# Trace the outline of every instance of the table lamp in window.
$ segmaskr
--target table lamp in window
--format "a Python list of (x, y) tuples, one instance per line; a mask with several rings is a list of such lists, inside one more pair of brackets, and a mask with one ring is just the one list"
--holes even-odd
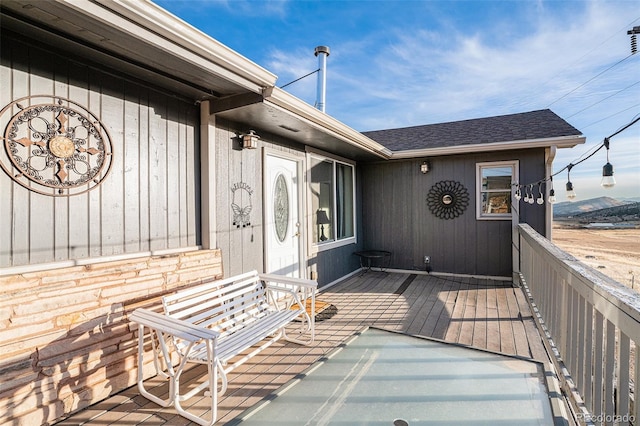
[(317, 212), (317, 224), (320, 225), (321, 234), (319, 238), (320, 241), (325, 241), (328, 239), (325, 235), (324, 230), (324, 225), (326, 225), (330, 224), (330, 221), (328, 217), (326, 212), (324, 210), (318, 209)]

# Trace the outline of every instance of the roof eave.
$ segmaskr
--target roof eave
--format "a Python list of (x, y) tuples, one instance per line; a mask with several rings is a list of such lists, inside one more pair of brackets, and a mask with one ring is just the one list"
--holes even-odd
[(330, 135), (343, 141), (373, 154), (381, 158), (388, 159), (392, 157), (392, 152), (384, 146), (366, 136), (298, 98), (277, 87), (273, 87), (265, 90), (263, 94), (265, 102), (295, 115), (306, 122), (311, 126), (318, 128)]
[(107, 21), (132, 37), (141, 38), (164, 49), (170, 54), (180, 57), (194, 65), (207, 68), (212, 72), (232, 81), (245, 89), (258, 93), (264, 88), (275, 85), (277, 76), (263, 68), (175, 16), (149, 0), (95, 0), (91, 3), (84, 0), (55, 0), (58, 2), (92, 17), (92, 18)]
[(586, 140), (585, 136), (576, 135), (559, 137), (535, 139), (492, 143), (441, 147), (398, 151), (392, 151), (390, 159), (404, 159), (431, 156), (439, 156), (485, 152), (490, 152), (511, 150), (537, 148), (544, 148), (552, 146), (559, 148), (571, 148), (579, 144), (584, 144)]

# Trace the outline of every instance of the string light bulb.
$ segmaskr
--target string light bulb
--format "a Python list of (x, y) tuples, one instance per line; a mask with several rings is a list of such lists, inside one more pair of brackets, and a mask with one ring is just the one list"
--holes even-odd
[(566, 188), (567, 196), (568, 199), (572, 200), (576, 198), (576, 194), (572, 183), (570, 179), (570, 172), (574, 165), (571, 163), (567, 166), (568, 174), (568, 180), (566, 184)]
[[(553, 177), (566, 169), (567, 171), (566, 196), (571, 202), (577, 196), (570, 178), (570, 173), (573, 167), (587, 160), (599, 151), (604, 146), (607, 151), (607, 162), (603, 167), (603, 171), (601, 185), (606, 188), (610, 188), (616, 184), (615, 178), (613, 176), (613, 167), (609, 160), (609, 139), (619, 134), (640, 121), (640, 116), (638, 116), (632, 121), (604, 139), (604, 143), (588, 155), (584, 156), (575, 163), (570, 163), (559, 171), (549, 177), (550, 182), (547, 201), (551, 204), (557, 202), (553, 182)], [(535, 200), (533, 193), (533, 184), (526, 184), (522, 185), (515, 183), (516, 189), (514, 196), (519, 202), (522, 195), (521, 192), (524, 187), (524, 201), (533, 204), (534, 200), (541, 205), (543, 202), (544, 198), (540, 196)], [(640, 34), (640, 26), (636, 26), (627, 34)], [(539, 185), (539, 196), (541, 192), (541, 184), (546, 182), (546, 180), (534, 182)]]
[(543, 195), (541, 191), (541, 183), (538, 183), (538, 188), (539, 196), (536, 201), (538, 205), (542, 205), (544, 203), (544, 199)]
[(529, 196), (528, 200), (527, 200), (529, 204), (534, 204), (535, 200), (533, 193), (533, 184), (530, 184), (529, 192)]
[(609, 139), (605, 137), (604, 141), (604, 145), (606, 149), (607, 163), (603, 167), (601, 186), (605, 188), (609, 188), (613, 187), (616, 183), (615, 179), (613, 175), (613, 167), (609, 161)]
[(555, 191), (553, 187), (553, 176), (551, 176), (550, 179), (550, 189), (548, 199), (547, 201), (551, 204), (553, 204), (556, 202)]
[(554, 189), (552, 188), (549, 193), (548, 200), (548, 201), (550, 204), (554, 204), (557, 201), (556, 198)]

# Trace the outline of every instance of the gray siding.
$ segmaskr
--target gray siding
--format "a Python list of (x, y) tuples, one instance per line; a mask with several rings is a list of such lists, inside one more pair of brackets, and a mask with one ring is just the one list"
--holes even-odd
[(6, 173), (0, 173), (0, 266), (5, 267), (196, 246), (200, 240), (199, 173), (198, 109), (195, 105), (128, 81), (109, 72), (54, 53), (53, 49), (43, 49), (3, 33), (1, 50), (2, 58), (1, 68), (0, 105), (4, 106), (21, 97), (36, 95), (51, 95), (75, 101), (96, 115), (108, 130), (113, 146), (113, 159), (111, 172), (101, 184), (90, 192), (66, 197), (55, 197), (38, 194), (18, 185)]
[[(230, 276), (254, 269), (264, 271), (263, 189), (263, 148), (284, 152), (305, 158), (304, 145), (255, 129), (261, 137), (258, 149), (252, 150), (240, 149), (239, 136), (247, 131), (247, 127), (240, 124), (218, 119), (216, 123), (216, 186), (217, 190), (216, 205), (216, 237), (218, 248), (222, 250), (224, 274)], [(318, 282), (321, 286), (345, 276), (359, 267), (358, 260), (352, 253), (358, 250), (359, 245), (351, 244), (339, 248), (320, 252), (310, 256), (305, 245), (307, 276), (313, 271), (317, 271)], [(239, 227), (233, 223), (233, 211), (231, 206), (234, 195), (233, 186), (242, 182), (253, 190), (251, 196), (245, 190), (237, 190), (235, 196), (246, 197), (235, 201), (243, 206), (251, 205), (251, 226)], [(357, 175), (357, 198), (361, 190), (360, 176)], [(358, 198), (356, 207), (358, 212), (360, 203)], [(307, 229), (303, 224), (302, 231)], [(357, 234), (361, 234), (361, 226)], [(306, 203), (306, 197), (301, 201)]]
[[(391, 266), (395, 268), (415, 270), (425, 270), (423, 259), (425, 255), (431, 256), (433, 270), (438, 272), (511, 277), (512, 273), (511, 221), (476, 220), (476, 162), (519, 160), (520, 182), (531, 182), (544, 177), (544, 149), (509, 152), (438, 157), (430, 159), (432, 170), (425, 175), (419, 171), (422, 160), (402, 161), (363, 165), (362, 219), (363, 227), (363, 244), (366, 249), (378, 249), (392, 251)], [(462, 215), (454, 219), (445, 220), (434, 216), (427, 206), (426, 197), (433, 184), (443, 180), (458, 181), (466, 187), (470, 197), (469, 205)], [(527, 222), (539, 232), (544, 233), (544, 206), (519, 203), (520, 222)]]
[[(266, 147), (304, 157), (304, 147), (300, 145), (255, 129), (260, 138), (258, 149), (241, 149), (240, 135), (250, 130), (243, 125), (218, 119), (216, 123), (216, 186), (217, 190), (216, 205), (216, 236), (218, 247), (222, 250), (224, 274), (230, 276), (255, 269), (259, 271), (264, 271), (263, 185), (263, 148)], [(235, 196), (235, 203), (243, 207), (251, 204), (250, 225), (245, 227), (234, 225), (232, 205)], [(234, 191), (234, 186), (242, 183), (252, 190), (251, 195), (244, 189)]]
[(330, 250), (318, 252), (316, 256), (309, 259), (308, 262), (310, 266), (315, 264), (316, 269), (318, 273), (318, 282), (320, 287), (338, 280), (356, 270), (360, 267), (359, 258), (352, 253), (363, 249), (363, 223), (362, 204), (363, 178), (361, 165), (356, 165), (356, 172), (356, 243), (343, 246)]
[[(241, 150), (239, 136), (243, 131), (237, 126), (219, 120), (216, 124), (215, 165), (216, 193), (216, 239), (218, 247), (222, 250), (224, 276), (230, 276), (255, 269), (263, 272), (262, 182), (261, 159), (261, 149)], [(242, 207), (251, 204), (250, 225), (246, 227), (238, 227), (233, 224), (233, 214), (232, 205), (234, 194), (233, 185), (243, 182), (252, 190), (251, 194), (244, 190), (239, 190), (235, 202)]]

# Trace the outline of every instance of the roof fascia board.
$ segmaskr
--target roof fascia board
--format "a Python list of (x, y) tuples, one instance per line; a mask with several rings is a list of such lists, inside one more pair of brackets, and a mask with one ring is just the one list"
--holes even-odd
[(400, 151), (393, 151), (391, 155), (391, 159), (403, 159), (430, 156), (437, 156), (486, 152), (536, 148), (555, 146), (558, 148), (571, 148), (579, 144), (584, 144), (587, 138), (580, 136), (566, 136), (558, 138), (547, 138), (483, 144), (473, 145), (465, 145), (450, 147), (445, 147)]
[(57, 2), (98, 20), (108, 23), (133, 37), (165, 50), (171, 54), (208, 71), (213, 74), (239, 85), (248, 90), (259, 93), (266, 87), (274, 86), (278, 77), (232, 50), (148, 0), (95, 0), (91, 2), (84, 0), (54, 0)]
[(325, 113), (283, 90), (277, 87), (272, 87), (265, 90), (263, 93), (265, 99), (264, 102), (269, 104), (273, 107), (278, 108), (287, 112), (306, 122), (310, 125), (345, 142), (358, 147), (374, 154), (382, 158), (390, 158), (392, 152), (385, 147)]

